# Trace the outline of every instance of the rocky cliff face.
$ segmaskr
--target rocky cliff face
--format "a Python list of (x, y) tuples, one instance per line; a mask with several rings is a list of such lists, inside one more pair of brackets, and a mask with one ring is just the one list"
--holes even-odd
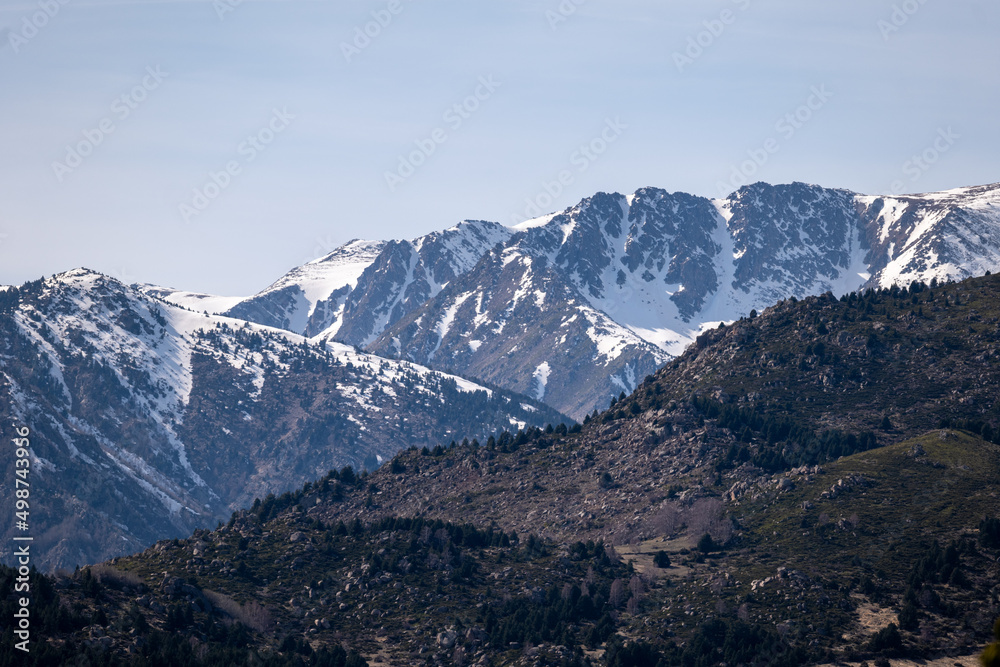
[[(1000, 196), (996, 188), (977, 188), (944, 195), (891, 199), (863, 198), (849, 192), (799, 184), (777, 186), (756, 183), (718, 201), (646, 188), (630, 196), (599, 194), (562, 213), (530, 223), (474, 271), (464, 274), (448, 291), (389, 328), (369, 349), (471, 374), (525, 392), (532, 388), (528, 375), (543, 367), (546, 378), (545, 400), (579, 419), (623, 390), (627, 393), (655, 366), (684, 350), (702, 331), (792, 296), (802, 297), (829, 291), (837, 295), (864, 288), (977, 275), (1000, 265)], [(496, 347), (475, 342), (492, 338), (481, 324), (494, 321), (519, 332), (535, 329), (535, 337), (518, 344), (513, 354), (496, 355)], [(507, 307), (499, 308), (492, 296), (504, 285)], [(533, 295), (534, 308), (519, 307), (525, 295)], [(566, 330), (576, 323), (589, 323), (573, 335)]]

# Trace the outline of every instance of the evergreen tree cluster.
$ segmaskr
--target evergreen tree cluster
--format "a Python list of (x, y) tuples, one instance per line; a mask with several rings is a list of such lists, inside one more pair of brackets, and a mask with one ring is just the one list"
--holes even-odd
[(956, 612), (954, 603), (943, 602), (934, 588), (935, 585), (945, 584), (957, 588), (968, 588), (970, 583), (962, 568), (961, 555), (967, 553), (971, 553), (974, 548), (971, 542), (965, 539), (953, 542), (943, 549), (935, 540), (923, 556), (915, 562), (907, 579), (907, 587), (903, 597), (903, 604), (898, 615), (899, 629), (913, 631), (918, 629), (921, 615), (920, 607), (937, 608), (946, 616), (954, 616)]
[[(366, 483), (366, 475), (357, 475), (351, 466), (347, 466), (340, 470), (330, 470), (326, 476), (315, 482), (308, 483), (300, 489), (285, 493), (277, 497), (273, 494), (268, 494), (263, 500), (256, 498), (249, 511), (256, 519), (257, 523), (265, 523), (275, 518), (288, 509), (300, 503), (306, 495), (315, 492), (320, 492), (332, 500), (340, 500), (343, 496), (345, 487), (357, 490), (364, 490)], [(231, 523), (235, 521), (240, 513), (234, 513)]]
[(925, 554), (915, 563), (907, 580), (908, 586), (919, 591), (925, 584), (947, 584), (965, 589), (968, 585), (968, 581), (961, 568), (961, 557), (963, 553), (968, 553), (974, 548), (971, 542), (965, 539), (951, 542), (946, 548), (942, 548), (938, 542), (933, 542)]
[(11, 287), (3, 291), (0, 291), (0, 315), (8, 315), (14, 312), (20, 303), (20, 292), (16, 287)]
[[(576, 542), (570, 549), (570, 557), (573, 561), (588, 565), (592, 581), (581, 586), (575, 585), (561, 588), (553, 586), (532, 596), (519, 597), (491, 605), (481, 621), (493, 648), (503, 650), (512, 644), (537, 645), (544, 642), (567, 646), (584, 645), (596, 649), (614, 634), (616, 626), (610, 593), (613, 580), (625, 574), (625, 567), (609, 558), (604, 542)], [(540, 540), (532, 535), (525, 544), (525, 553), (544, 555)]]
[[(532, 426), (513, 432), (506, 430), (489, 436), (485, 445), (486, 449), (492, 452), (511, 453), (516, 452), (526, 446), (532, 446), (539, 449), (550, 447), (563, 437), (580, 433), (582, 429), (580, 423), (568, 427), (564, 422), (554, 426), (550, 423), (544, 428)], [(467, 438), (460, 444), (453, 440), (448, 446), (438, 445), (433, 448), (424, 447), (419, 452), (424, 456), (441, 457), (449, 452), (461, 448), (462, 452), (476, 451), (483, 446), (476, 437), (470, 442)]]
[[(733, 444), (718, 465), (720, 471), (737, 466), (748, 461), (760, 468), (772, 473), (804, 465), (814, 465), (875, 448), (878, 444), (874, 433), (867, 431), (857, 435), (837, 430), (827, 430), (819, 433), (791, 417), (773, 415), (754, 408), (748, 408), (722, 403), (706, 397), (696, 396), (692, 400), (695, 409), (707, 419), (715, 419), (718, 426), (729, 430), (737, 436), (739, 443)], [(756, 452), (749, 448), (753, 444), (757, 445)]]
[(609, 643), (606, 658), (607, 667), (712, 667), (722, 664), (733, 665), (757, 665), (763, 667), (791, 667), (808, 663), (812, 657), (804, 648), (793, 648), (772, 628), (731, 619), (717, 618), (704, 622), (685, 645), (680, 646), (671, 641), (664, 647), (658, 647), (644, 641), (626, 642), (619, 637)]
[(980, 533), (978, 538), (981, 546), (988, 549), (1000, 549), (1000, 519), (993, 517), (986, 517), (980, 522), (979, 529)]

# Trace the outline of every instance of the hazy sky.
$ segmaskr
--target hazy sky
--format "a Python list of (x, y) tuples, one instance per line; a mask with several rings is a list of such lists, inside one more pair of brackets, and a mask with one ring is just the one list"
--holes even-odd
[(1000, 5), (996, 0), (839, 0), (835, 3), (780, 0), (503, 0), (283, 0), (41, 0), (3, 0), (0, 10), (0, 283), (16, 283), (83, 265), (123, 279), (228, 295), (253, 294), (290, 268), (354, 238), (410, 238), (472, 218), (510, 223), (534, 212), (562, 209), (597, 191), (630, 192), (649, 185), (715, 197), (742, 180), (803, 181), (869, 193), (929, 191), (999, 181)]

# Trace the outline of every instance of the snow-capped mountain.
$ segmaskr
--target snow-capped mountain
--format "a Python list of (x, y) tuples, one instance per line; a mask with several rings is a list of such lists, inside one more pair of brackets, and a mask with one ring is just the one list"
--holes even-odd
[[(880, 197), (798, 183), (774, 186), (759, 182), (718, 200), (646, 187), (630, 195), (599, 193), (568, 209), (508, 229), (494, 223), (472, 222), (418, 240), (386, 243), (375, 256), (353, 251), (351, 243), (340, 250), (366, 265), (352, 286), (329, 308), (304, 298), (297, 301), (309, 318), (267, 318), (283, 309), (274, 297), (258, 313), (237, 305), (228, 313), (326, 339), (340, 340), (375, 352), (461, 373), (535, 396), (578, 419), (622, 391), (630, 392), (643, 377), (694, 341), (701, 332), (787, 298), (921, 281), (960, 279), (1000, 268), (1000, 184), (923, 195)], [(307, 265), (278, 281), (308, 292), (298, 275)]]
[(574, 284), (545, 256), (533, 256), (509, 247), (492, 250), (472, 271), (455, 279), (437, 296), (392, 326), (369, 347), (382, 355), (425, 359), (425, 363), (444, 368), (456, 368), (492, 383), (519, 387), (522, 392), (554, 405), (563, 405), (579, 419), (593, 406), (623, 391), (632, 392), (638, 381), (655, 370), (670, 357), (586, 301)]
[[(291, 489), (344, 465), (372, 468), (404, 447), (447, 444), (450, 440), (485, 436), (502, 429), (561, 422), (563, 418), (542, 403), (406, 362), (383, 359), (342, 344), (313, 341), (284, 330), (185, 309), (99, 274), (81, 269), (5, 291), (0, 307), (0, 419), (27, 426), (33, 431), (32, 510), (37, 565), (53, 568), (100, 560), (214, 523), (259, 497)], [(12, 468), (0, 485), (12, 484)], [(12, 504), (13, 492), (2, 494)]]
[(870, 284), (885, 287), (908, 284), (914, 280), (955, 280), (996, 271), (1000, 262), (1000, 184), (963, 188), (918, 196), (885, 198), (875, 197), (855, 197), (861, 207), (872, 255)]
[(352, 241), (325, 256), (294, 269), (263, 291), (251, 297), (215, 297), (149, 286), (142, 286), (149, 293), (198, 311), (206, 310), (326, 340), (336, 340), (364, 347), (380, 335), (385, 328), (436, 295), (457, 276), (472, 269), (487, 251), (499, 243), (507, 242), (515, 232), (497, 223), (465, 220), (457, 226), (408, 241)]
[(260, 293), (228, 308), (225, 312), (232, 317), (256, 322), (310, 336), (331, 327), (338, 328), (341, 323), (346, 299), (356, 286), (361, 275), (380, 255), (388, 242), (353, 241), (335, 250), (324, 257), (297, 268)]

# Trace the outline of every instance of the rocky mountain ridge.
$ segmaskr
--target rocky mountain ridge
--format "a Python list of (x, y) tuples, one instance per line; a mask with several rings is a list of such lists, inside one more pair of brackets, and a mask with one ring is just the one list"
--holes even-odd
[[(465, 222), (454, 228), (410, 241), (353, 242), (322, 259), (295, 270), (260, 294), (228, 308), (230, 314), (314, 337), (342, 341), (374, 352), (480, 378), (521, 393), (537, 396), (578, 420), (623, 390), (627, 393), (663, 362), (678, 355), (705, 330), (791, 296), (801, 298), (830, 291), (837, 297), (858, 289), (909, 285), (911, 281), (956, 280), (1000, 269), (1000, 185), (979, 186), (923, 195), (880, 197), (798, 183), (774, 186), (757, 182), (719, 200), (645, 187), (630, 195), (599, 193), (568, 209), (510, 228), (487, 222)], [(349, 272), (333, 271), (334, 278), (315, 278), (326, 264), (338, 265), (350, 264)]]
[[(406, 362), (385, 360), (338, 343), (313, 343), (295, 334), (238, 320), (188, 311), (89, 270), (76, 270), (3, 292), (0, 389), (4, 423), (26, 425), (36, 436), (33, 463), (37, 565), (44, 568), (69, 567), (132, 551), (160, 538), (211, 525), (257, 498), (287, 490), (344, 465), (372, 469), (404, 447), (432, 445), (528, 424), (560, 423), (564, 417), (534, 400)], [(14, 478), (11, 467), (0, 488), (8, 488)], [(14, 493), (4, 493), (5, 506), (13, 507)]]

